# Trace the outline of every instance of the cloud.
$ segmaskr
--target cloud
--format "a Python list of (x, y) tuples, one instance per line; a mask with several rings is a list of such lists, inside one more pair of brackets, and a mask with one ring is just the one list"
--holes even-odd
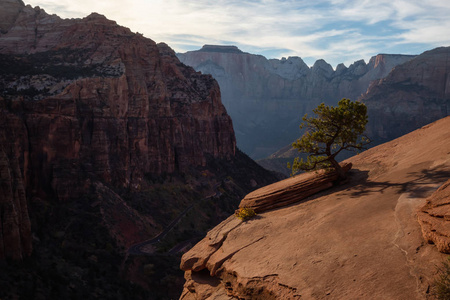
[(428, 50), (436, 46), (450, 44), (450, 2), (438, 0), (365, 0), (361, 1), (351, 0), (217, 0), (213, 1), (207, 0), (184, 1), (180, 0), (77, 0), (29, 0), (30, 5), (43, 7), (48, 13), (55, 13), (63, 17), (83, 17), (94, 11), (103, 14), (136, 32), (137, 31), (158, 42), (165, 42), (179, 52), (200, 48), (204, 44), (233, 44), (239, 46), (243, 51), (260, 53), (270, 57), (297, 55), (312, 61), (323, 58), (334, 66), (343, 61), (347, 65), (362, 58), (367, 60), (370, 56), (395, 50), (405, 53)]

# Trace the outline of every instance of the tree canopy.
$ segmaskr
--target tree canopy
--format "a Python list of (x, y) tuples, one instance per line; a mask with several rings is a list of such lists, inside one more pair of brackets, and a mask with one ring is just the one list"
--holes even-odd
[(336, 160), (336, 156), (344, 150), (359, 151), (363, 149), (370, 141), (364, 134), (365, 129), (368, 122), (367, 109), (366, 105), (362, 102), (352, 101), (344, 98), (338, 102), (338, 107), (328, 106), (323, 103), (313, 110), (317, 117), (312, 117), (304, 116), (300, 128), (305, 128), (306, 132), (292, 145), (301, 153), (309, 153), (307, 159), (295, 158), (291, 167), (289, 163), (288, 166), (292, 170), (292, 174), (296, 174), (300, 170), (309, 171), (324, 168), (334, 168), (341, 179), (345, 179), (346, 175)]

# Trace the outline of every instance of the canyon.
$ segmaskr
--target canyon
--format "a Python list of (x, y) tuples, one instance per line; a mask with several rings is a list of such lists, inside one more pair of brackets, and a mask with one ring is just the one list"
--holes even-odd
[[(448, 252), (447, 205), (449, 169), (449, 79), (448, 48), (437, 48), (417, 56), (381, 54), (347, 67), (340, 63), (335, 69), (321, 59), (309, 68), (298, 56), (274, 60), (243, 52), (236, 47), (207, 45), (197, 51), (176, 54), (167, 44), (155, 42), (95, 12), (81, 19), (63, 19), (17, 0), (0, 0), (0, 219), (0, 299), (47, 299), (51, 298), (152, 299), (180, 299), (279, 298), (361, 298), (422, 299), (428, 297), (434, 268), (444, 256), (436, 250)], [(350, 181), (336, 186), (333, 173), (306, 174), (307, 180), (295, 177), (280, 181), (284, 176), (265, 170), (245, 154), (261, 159), (294, 141), (300, 134), (298, 127), (302, 116), (322, 102), (333, 105), (343, 97), (362, 100), (369, 109), (368, 131), (377, 146), (345, 161)], [(254, 206), (258, 216), (244, 223), (231, 215), (238, 206)], [(273, 158), (291, 158), (289, 146)]]
[[(416, 56), (410, 55), (380, 54), (372, 57), (367, 64), (362, 59), (347, 67), (340, 63), (335, 69), (323, 60), (318, 60), (312, 67), (308, 67), (300, 57), (291, 57), (278, 60), (243, 52), (234, 46), (222, 46), (206, 45), (200, 50), (177, 54), (181, 61), (206, 74), (211, 74), (218, 80), (222, 93), (223, 102), (233, 120), (237, 141), (237, 146), (266, 168), (289, 176), (290, 172), (286, 167), (287, 162), (291, 161), (300, 154), (290, 146), (302, 133), (299, 127), (303, 116), (310, 113), (319, 104), (336, 105), (341, 98), (363, 101), (368, 107), (369, 121), (366, 134), (372, 139), (371, 147), (384, 143), (421, 127), (429, 123), (449, 115), (450, 108), (449, 85), (449, 47), (439, 47)], [(346, 153), (340, 156), (341, 160), (349, 157), (355, 153)]]
[(279, 59), (267, 59), (262, 56), (243, 52), (234, 46), (225, 46), (205, 45), (200, 50), (177, 54), (182, 62), (205, 74), (210, 74), (217, 79), (221, 89), (223, 102), (233, 121), (238, 147), (254, 159), (260, 159), (265, 158), (291, 143), (301, 135), (299, 128), (302, 117), (323, 102), (327, 104), (334, 105), (343, 98), (355, 100), (365, 93), (371, 82), (385, 77), (395, 67), (411, 60), (415, 56), (407, 55), (380, 54), (371, 58), (367, 64), (362, 60), (356, 61), (348, 67), (340, 63), (335, 70), (323, 60), (316, 61), (312, 67), (308, 67), (300, 57), (291, 57)]
[[(263, 169), (237, 149), (232, 122), (221, 101), (219, 85), (210, 75), (203, 75), (179, 62), (173, 50), (164, 43), (158, 44), (96, 13), (81, 19), (64, 19), (46, 13), (42, 8), (25, 5), (21, 0), (1, 0), (0, 27), (0, 261), (8, 263), (0, 274), (0, 297), (50, 298), (89, 297), (95, 292), (99, 298), (126, 297), (132, 292), (136, 298), (157, 297), (168, 290), (178, 295), (182, 278), (176, 268), (179, 254), (161, 259), (160, 254), (151, 252), (145, 257), (128, 256), (127, 249), (134, 244), (150, 239), (159, 233), (188, 208), (192, 208), (190, 217), (182, 218), (190, 227), (177, 226), (156, 249), (164, 253), (176, 245), (202, 236), (203, 232), (232, 212), (242, 196), (253, 189), (275, 181), (278, 177)], [(144, 265), (153, 265), (166, 273), (144, 273)]]

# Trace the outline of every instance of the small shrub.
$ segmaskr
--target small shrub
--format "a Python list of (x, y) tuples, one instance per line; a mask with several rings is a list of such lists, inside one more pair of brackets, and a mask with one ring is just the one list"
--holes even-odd
[(434, 291), (433, 291), (437, 299), (450, 299), (450, 257), (447, 257), (447, 258), (438, 269), (438, 275), (434, 282)]
[(250, 208), (244, 207), (243, 208), (239, 208), (235, 213), (235, 216), (243, 221), (249, 220), (250, 219), (257, 215), (256, 214), (254, 210)]

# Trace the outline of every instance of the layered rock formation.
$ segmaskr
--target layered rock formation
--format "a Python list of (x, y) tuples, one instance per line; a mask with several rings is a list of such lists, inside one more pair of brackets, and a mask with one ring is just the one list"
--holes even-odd
[[(250, 208), (258, 213), (296, 203), (314, 194), (332, 187), (339, 177), (335, 170), (319, 170), (312, 172), (304, 173), (269, 185), (254, 191), (245, 196), (240, 203), (239, 208)], [(351, 164), (347, 163), (341, 166), (344, 172), (348, 172), (351, 168)]]
[[(104, 190), (117, 189), (135, 190), (145, 187), (144, 176), (148, 174), (183, 173), (196, 166), (205, 166), (210, 159), (232, 159), (235, 154), (235, 140), (231, 120), (221, 102), (219, 86), (211, 76), (200, 74), (180, 63), (171, 49), (165, 43), (159, 45), (95, 13), (83, 19), (63, 20), (56, 16), (46, 14), (44, 10), (24, 5), (21, 1), (2, 0), (0, 44), (0, 105), (2, 120), (0, 133), (2, 162), (2, 212), (3, 243), (0, 257), (19, 258), (30, 253), (30, 229), (25, 198), (49, 200), (64, 203), (85, 195), (90, 186), (96, 186), (93, 190), (99, 194), (112, 193)], [(136, 242), (125, 238), (124, 245)], [(136, 231), (141, 231), (143, 226), (137, 226)]]
[(356, 62), (347, 68), (342, 64), (338, 65), (335, 71), (325, 60), (319, 60), (310, 68), (298, 57), (268, 60), (262, 56), (245, 53), (233, 46), (219, 46), (205, 45), (202, 49), (177, 55), (182, 62), (193, 67), (202, 73), (211, 74), (217, 79), (221, 88), (223, 102), (232, 118), (235, 127), (238, 146), (253, 158), (263, 158), (294, 141), (300, 134), (298, 127), (304, 114), (309, 113), (320, 103), (335, 104), (344, 97), (354, 100), (367, 90), (369, 83), (373, 80), (382, 78), (388, 74), (392, 68), (413, 58), (414, 56), (381, 54), (371, 58), (368, 64), (361, 60)]
[(368, 132), (373, 139), (380, 141), (391, 140), (436, 120), (449, 115), (450, 111), (450, 47), (443, 47), (428, 51), (405, 63), (396, 67), (388, 76), (372, 84), (365, 95), (361, 99), (368, 107), (369, 119)]
[[(350, 180), (346, 185), (335, 188), (295, 205), (261, 213), (245, 223), (232, 216), (210, 231), (207, 236), (182, 257), (181, 267), (185, 272), (186, 281), (185, 289), (180, 299), (281, 299), (426, 299), (436, 271), (435, 267), (445, 257), (423, 240), (416, 212), (439, 185), (447, 181), (450, 176), (450, 158), (448, 152), (450, 148), (450, 116), (397, 139), (366, 151), (348, 160), (354, 166), (349, 175)], [(438, 193), (449, 190), (445, 184)]]
[[(181, 63), (167, 45), (156, 43), (95, 13), (83, 19), (62, 19), (37, 7), (25, 6), (21, 0), (0, 0), (0, 264), (0, 299), (97, 298), (108, 299), (119, 298), (156, 299), (162, 296), (175, 297), (182, 288), (182, 273), (172, 266), (178, 263), (176, 249), (182, 249), (233, 211), (245, 193), (276, 180), (274, 176), (237, 150), (232, 123), (221, 101), (219, 86), (210, 75), (203, 75)], [(143, 257), (128, 256), (128, 249), (131, 245), (152, 239), (165, 230), (166, 235)], [(162, 273), (145, 271), (143, 264), (168, 271)], [(4, 264), (4, 260), (20, 260), (31, 255), (26, 263)], [(161, 261), (152, 250), (168, 254)], [(176, 219), (178, 226), (167, 229)]]
[(435, 244), (438, 250), (441, 252), (449, 254), (450, 252), (450, 180), (449, 180), (444, 184), (434, 193), (428, 198), (426, 204), (422, 207), (418, 213), (418, 219), (421, 226), (424, 239), (430, 243)]
[[(31, 230), (31, 225), (28, 213), (28, 209), (23, 178), (15, 152), (6, 154), (4, 149), (0, 149), (0, 217), (0, 259), (9, 258), (7, 259), (19, 260), (30, 255), (32, 251)], [(4, 141), (2, 138), (2, 146)]]

